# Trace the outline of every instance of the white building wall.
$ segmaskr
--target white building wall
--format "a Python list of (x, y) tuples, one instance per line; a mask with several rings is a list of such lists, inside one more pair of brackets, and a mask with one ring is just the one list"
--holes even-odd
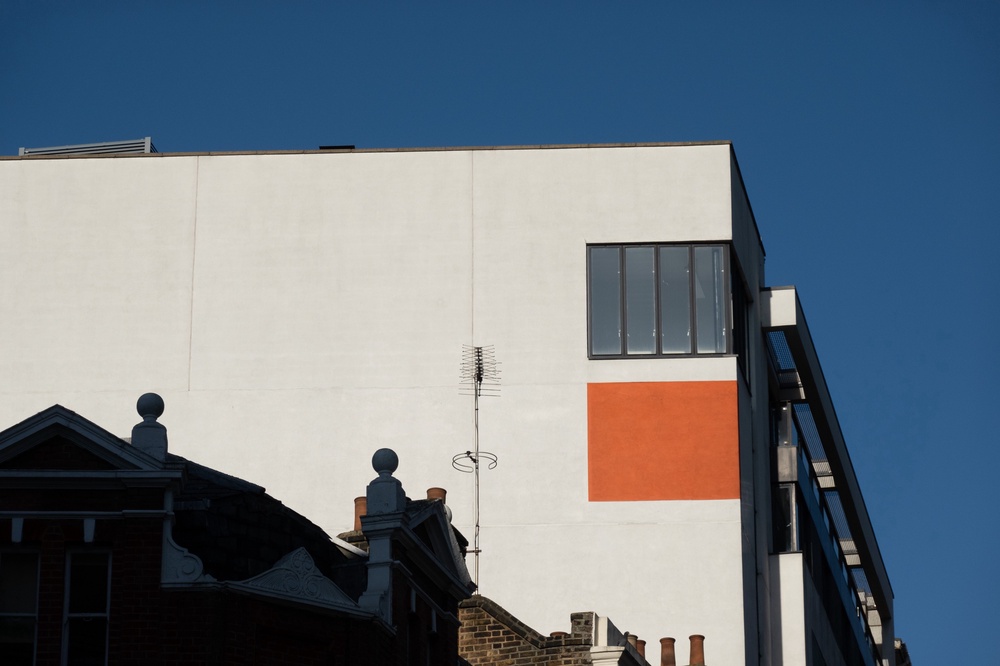
[(472, 447), (472, 399), (458, 392), (461, 345), (493, 345), (502, 364), (502, 396), (481, 401), (481, 446), (501, 457), (497, 469), (483, 473), (481, 590), (542, 632), (562, 629), (568, 612), (593, 609), (653, 644), (660, 636), (704, 634), (711, 663), (741, 663), (745, 654), (740, 500), (588, 502), (587, 382), (736, 381), (735, 358), (588, 361), (586, 350), (586, 244), (602, 242), (728, 241), (733, 235), (729, 145), (332, 154), (175, 156), (0, 161), (0, 221), (6, 242), (0, 250), (3, 299), (0, 332), (7, 352), (0, 361), (0, 423), (11, 424), (58, 402), (125, 436), (137, 419), (131, 406), (139, 393), (151, 389), (164, 395), (171, 451), (260, 484), (333, 534), (351, 526), (352, 498), (363, 493), (373, 450), (388, 445), (401, 455), (398, 476), (414, 498), (429, 486), (446, 486), (459, 528), (471, 537), (472, 479), (451, 469), (451, 457)]
[(772, 605), (780, 614), (781, 622), (780, 627), (773, 637), (773, 666), (805, 666), (807, 662), (806, 625), (803, 609), (805, 601), (805, 582), (803, 556), (800, 551), (775, 555), (770, 558)]
[(0, 386), (5, 397), (4, 423), (12, 424), (27, 415), (24, 408), (51, 406), (51, 396), (122, 391), (129, 395), (146, 384), (143, 366), (156, 365), (155, 378), (164, 389), (186, 389), (191, 317), (190, 307), (197, 163), (194, 159), (167, 160), (72, 160), (0, 161), (0, 270), (4, 279), (0, 280), (0, 338), (5, 352), (0, 359)]

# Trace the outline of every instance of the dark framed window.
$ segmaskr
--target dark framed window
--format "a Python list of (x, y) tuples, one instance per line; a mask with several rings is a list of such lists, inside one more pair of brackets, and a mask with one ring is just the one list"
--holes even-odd
[(107, 662), (107, 644), (110, 596), (111, 557), (109, 552), (75, 551), (68, 554), (65, 606), (63, 654), (63, 663), (67, 666), (105, 666)]
[(37, 552), (5, 551), (0, 553), (0, 664), (7, 666), (31, 666), (34, 662), (36, 632), (39, 560)]
[(677, 244), (641, 245), (588, 245), (588, 341), (590, 358), (607, 358), (735, 353), (730, 339), (732, 328), (730, 303), (729, 248), (723, 245)]

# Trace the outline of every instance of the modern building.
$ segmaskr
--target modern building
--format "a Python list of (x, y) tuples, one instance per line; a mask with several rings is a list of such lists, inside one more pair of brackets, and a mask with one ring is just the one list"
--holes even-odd
[(0, 663), (9, 666), (140, 664), (155, 666), (203, 664), (329, 664), (385, 666), (408, 664), (455, 664), (458, 659), (458, 605), (474, 588), (463, 560), (462, 537), (451, 527), (442, 501), (406, 499), (399, 481), (392, 475), (399, 461), (390, 449), (379, 450), (371, 460), (379, 476), (367, 486), (368, 513), (359, 520), (364, 550), (332, 537), (264, 492), (264, 488), (168, 453), (166, 428), (157, 421), (164, 404), (155, 394), (145, 394), (137, 403), (142, 419), (127, 442), (58, 404), (0, 432)]
[[(403, 150), (336, 150), (227, 154), (29, 155), (0, 159), (0, 285), (0, 336), (8, 353), (0, 360), (0, 420), (10, 422), (61, 401), (112, 427), (128, 428), (128, 414), (108, 407), (150, 387), (166, 397), (178, 454), (263, 482), (291, 506), (329, 527), (345, 523), (354, 499), (348, 488), (330, 481), (366, 474), (357, 447), (390, 446), (399, 452), (411, 484), (447, 485), (456, 525), (481, 548), (475, 577), (483, 593), (540, 629), (559, 625), (567, 608), (600, 608), (631, 634), (654, 641), (669, 627), (674, 636), (710, 636), (714, 664), (894, 664), (893, 593), (796, 290), (766, 285), (763, 247), (732, 145), (719, 143)], [(498, 460), (482, 467), (480, 487), (451, 465), (478, 447)], [(496, 390), (475, 402), (463, 382), (475, 376), (478, 347)]]

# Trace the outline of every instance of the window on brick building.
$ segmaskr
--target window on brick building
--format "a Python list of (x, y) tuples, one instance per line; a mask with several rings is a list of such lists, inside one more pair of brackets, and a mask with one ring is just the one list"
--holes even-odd
[(38, 586), (38, 553), (22, 552), (0, 552), (0, 664), (7, 666), (30, 666), (34, 663)]
[(110, 585), (110, 552), (70, 552), (67, 567), (63, 653), (65, 666), (104, 666), (107, 662), (107, 645)]

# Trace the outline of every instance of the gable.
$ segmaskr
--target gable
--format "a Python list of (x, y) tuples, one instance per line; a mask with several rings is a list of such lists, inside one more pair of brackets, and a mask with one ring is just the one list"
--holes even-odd
[(35, 470), (41, 472), (89, 472), (104, 474), (124, 471), (161, 474), (164, 470), (163, 463), (81, 416), (59, 405), (55, 405), (0, 433), (0, 471), (19, 473)]
[(446, 517), (445, 507), (437, 501), (419, 501), (410, 503), (407, 530), (410, 536), (425, 549), (425, 553), (431, 556), (443, 572), (457, 581), (460, 587), (470, 590), (475, 588), (464, 561), (463, 551), (458, 543), (454, 529)]
[(115, 465), (87, 450), (64, 436), (57, 435), (35, 444), (29, 448), (5, 460), (0, 461), (0, 469), (21, 470), (66, 470), (83, 471), (116, 469)]
[(439, 557), (441, 556), (441, 548), (440, 539), (438, 542), (437, 547), (429, 532), (426, 520), (412, 527), (412, 530), (416, 537), (430, 550)]
[(340, 611), (347, 614), (364, 617), (370, 616), (369, 612), (365, 611), (332, 581), (324, 576), (316, 566), (308, 551), (304, 547), (300, 547), (281, 558), (271, 569), (244, 581), (225, 583), (228, 588), (285, 601), (318, 606)]

